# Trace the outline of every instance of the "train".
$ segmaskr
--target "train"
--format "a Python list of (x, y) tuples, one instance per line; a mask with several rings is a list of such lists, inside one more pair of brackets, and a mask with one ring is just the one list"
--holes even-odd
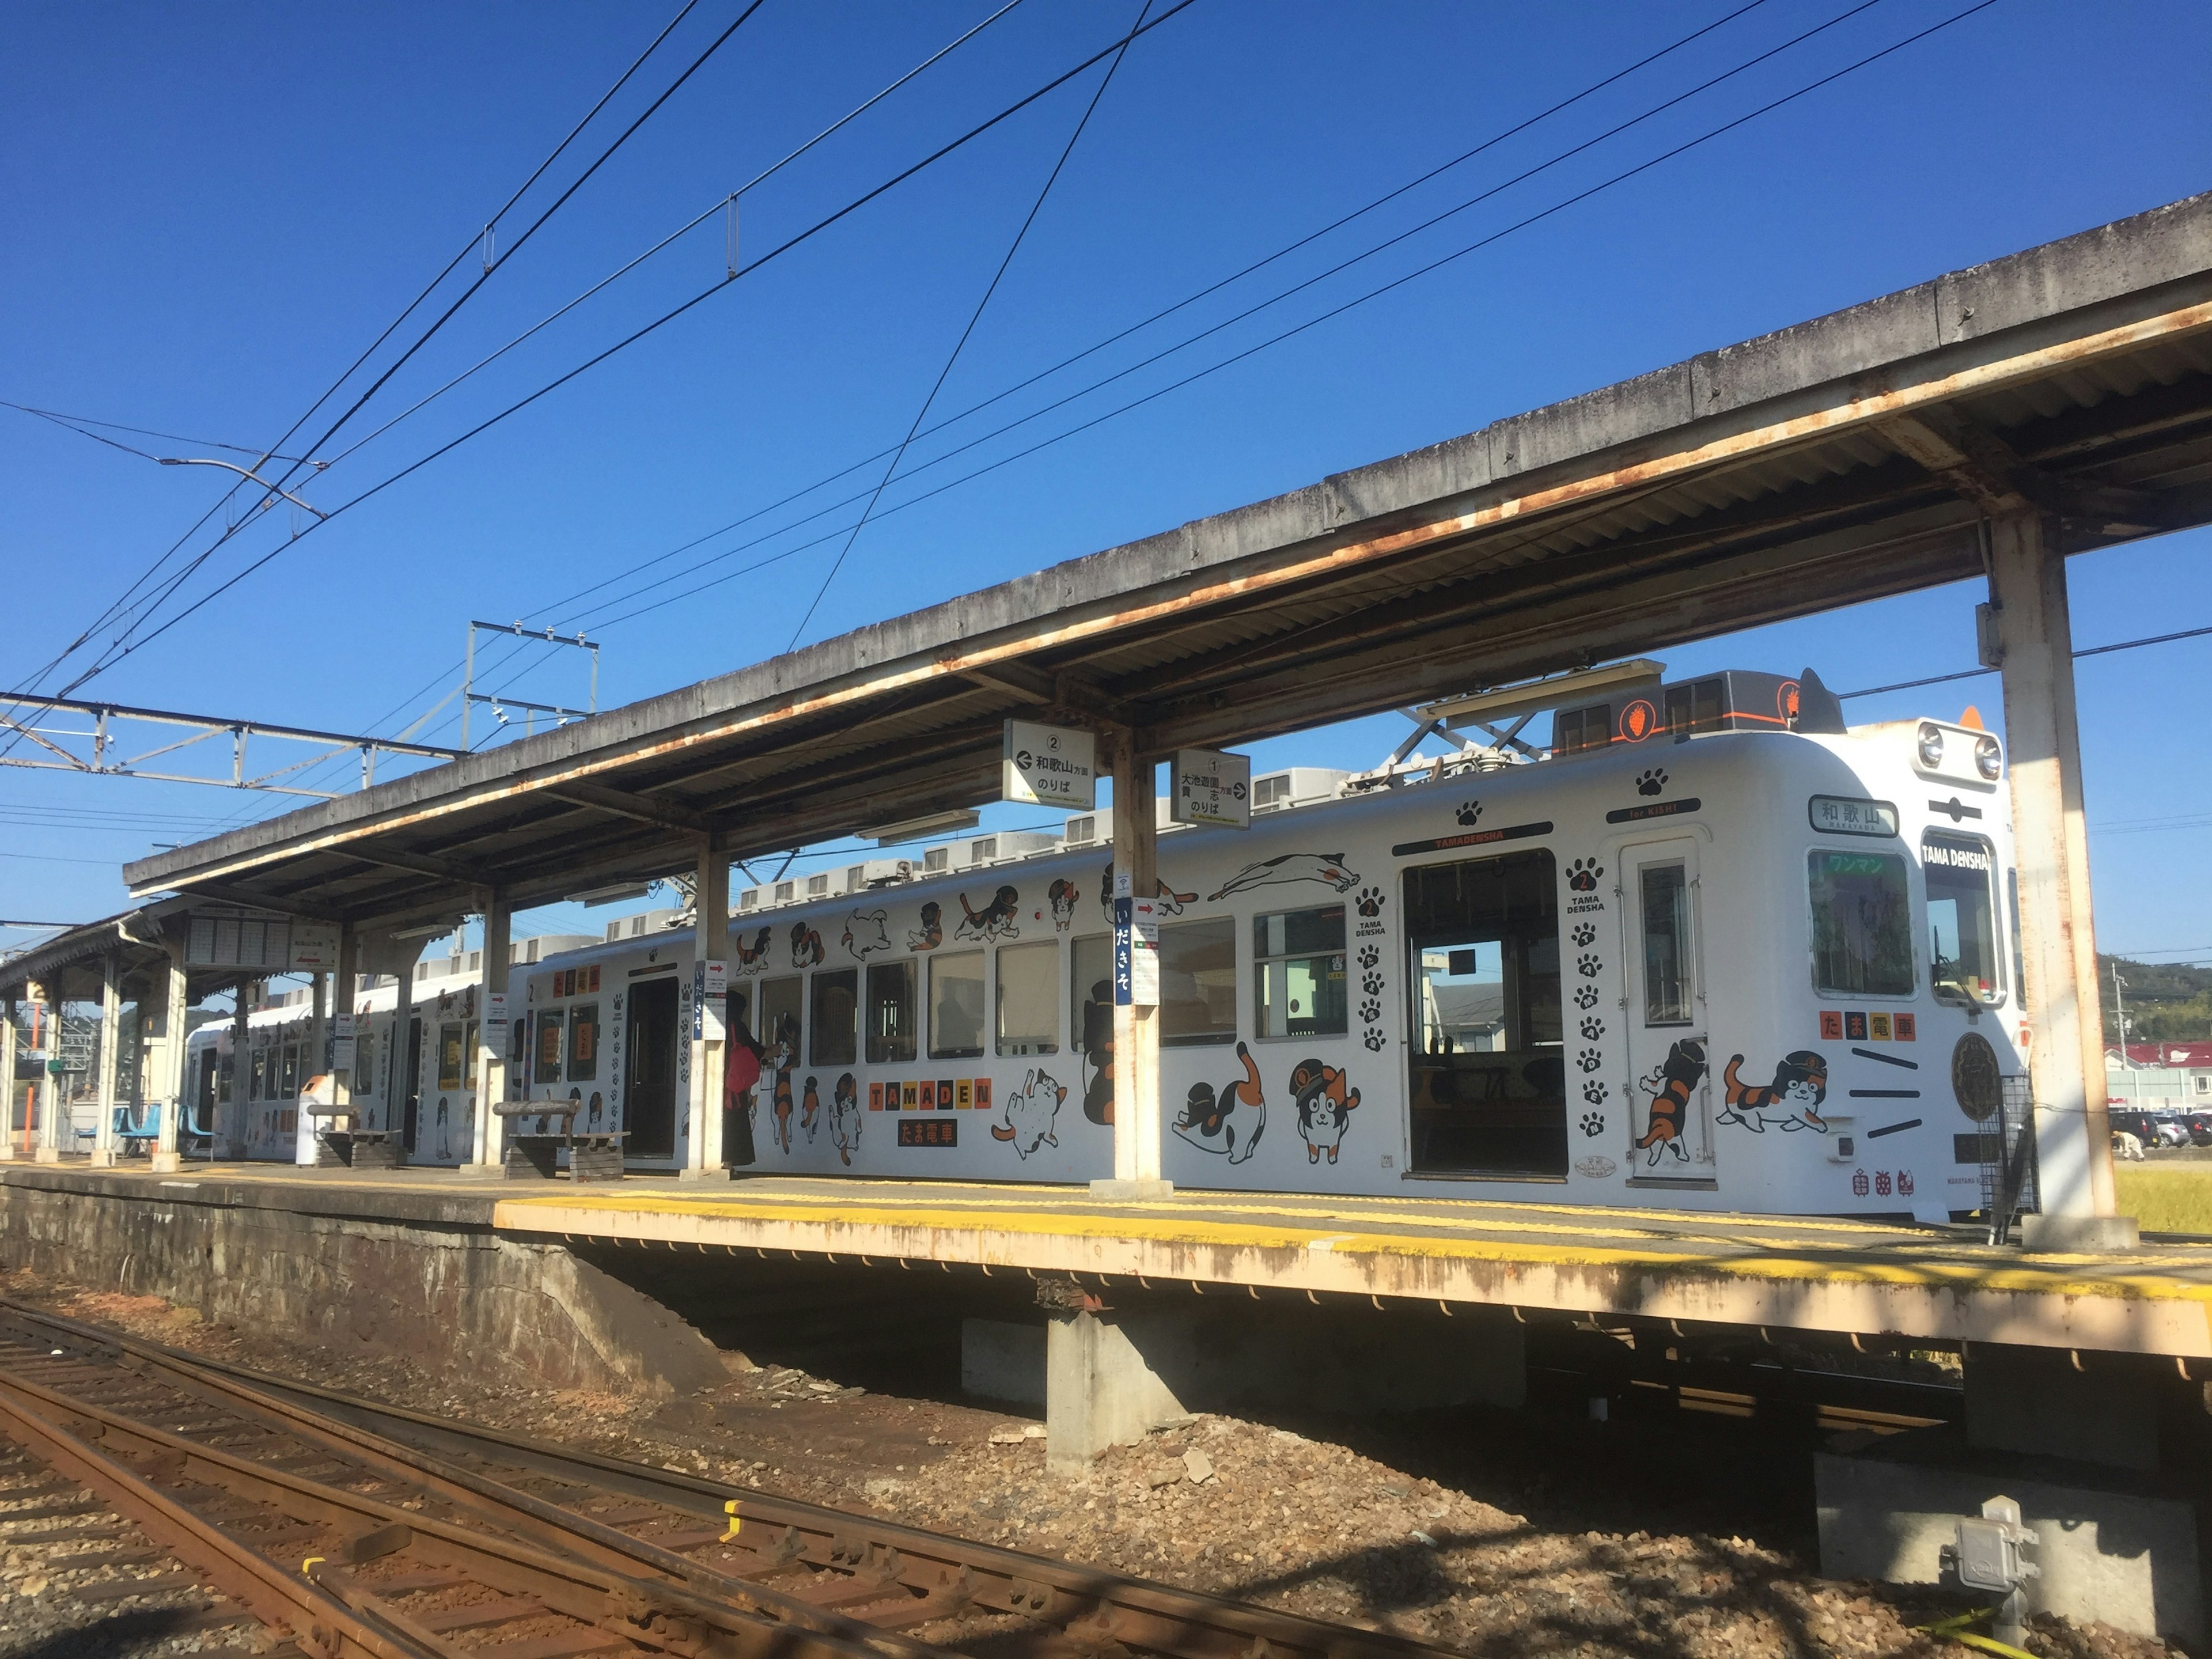
[[(1305, 769), (1256, 779), (1249, 828), (1164, 830), (1158, 840), (1157, 945), (1164, 1174), (1178, 1187), (1947, 1219), (1976, 1211), (2003, 1099), (2026, 1087), (2016, 884), (2003, 743), (1968, 713), (1850, 727), (1819, 679), (1730, 670), (1558, 710), (1548, 751), (1486, 747), (1356, 776)], [(1112, 849), (1099, 814), (1070, 818), (1059, 835), (991, 835), (740, 892), (730, 923), (728, 1009), (763, 1050), (760, 1081), (726, 1124), (726, 1156), (762, 1172), (1076, 1183), (1113, 1175)], [(543, 940), (511, 975), (510, 1093), (576, 1104), (578, 1130), (623, 1131), (629, 1169), (672, 1171), (687, 1162), (693, 1004), (702, 981), (691, 929), (663, 915), (617, 921), (596, 941)], [(481, 972), (375, 984), (357, 995), (355, 1101), (367, 1127), (403, 1129), (414, 1163), (463, 1162), (477, 1104), (470, 1086)], [(250, 1154), (290, 1157), (301, 1009), (253, 1015), (247, 1076)]]

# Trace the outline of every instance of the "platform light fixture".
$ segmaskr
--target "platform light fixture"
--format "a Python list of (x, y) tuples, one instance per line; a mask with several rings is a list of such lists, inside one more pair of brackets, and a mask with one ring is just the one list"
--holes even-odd
[(592, 908), (649, 896), (653, 885), (651, 882), (630, 882), (596, 888), (571, 896), (571, 901), (587, 908)]
[(940, 834), (962, 832), (980, 826), (980, 811), (973, 808), (951, 810), (860, 830), (859, 837), (873, 840), (879, 847), (896, 845)]
[(1665, 672), (1665, 665), (1654, 659), (1638, 659), (1576, 671), (1424, 705), (1416, 711), (1424, 720), (1449, 722), (1500, 720), (1571, 704), (1626, 686), (1655, 686)]

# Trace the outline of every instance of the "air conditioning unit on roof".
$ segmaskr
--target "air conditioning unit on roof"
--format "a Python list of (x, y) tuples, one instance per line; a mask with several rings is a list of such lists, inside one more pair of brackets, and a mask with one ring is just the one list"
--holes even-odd
[(915, 870), (914, 861), (905, 859), (880, 859), (867, 860), (848, 867), (844, 874), (844, 890), (849, 894), (860, 894), (875, 888), (911, 879)]
[(1352, 774), (1335, 769), (1302, 767), (1262, 775), (1253, 779), (1253, 814), (1257, 815), (1337, 799), (1343, 783)]
[(960, 868), (975, 868), (1024, 858), (1056, 849), (1059, 838), (1048, 834), (1031, 831), (1005, 831), (973, 838), (965, 843)]

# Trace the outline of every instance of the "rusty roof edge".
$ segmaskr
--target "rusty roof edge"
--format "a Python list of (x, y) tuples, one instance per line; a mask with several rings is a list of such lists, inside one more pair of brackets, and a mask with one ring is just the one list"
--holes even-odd
[(1664, 367), (1282, 495), (1059, 564), (514, 744), (125, 865), (133, 891), (155, 891), (171, 879), (294, 841), (367, 834), (430, 797), (511, 793), (518, 787), (623, 763), (627, 750), (682, 742), (681, 727), (720, 724), (744, 711), (829, 699), (854, 680), (896, 679), (899, 667), (988, 654), (995, 637), (1031, 632), (1048, 617), (1061, 632), (1089, 611), (1125, 602), (1133, 590), (1221, 576), (1234, 563), (1356, 537), (1528, 483), (1529, 476), (1637, 447), (1702, 423), (1734, 419), (1839, 382), (1881, 376), (2014, 330), (2092, 311), (2212, 270), (2212, 191)]
[(133, 923), (145, 923), (144, 931), (157, 931), (161, 921), (194, 902), (182, 896), (155, 902), (73, 927), (0, 963), (0, 998), (18, 995), (29, 982), (41, 980), (46, 974), (67, 968), (116, 947), (153, 949), (142, 939), (132, 938), (125, 927)]

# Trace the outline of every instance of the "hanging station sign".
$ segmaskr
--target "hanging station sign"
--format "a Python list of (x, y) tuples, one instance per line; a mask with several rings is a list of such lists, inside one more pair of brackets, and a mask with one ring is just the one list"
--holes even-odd
[(288, 969), (295, 972), (335, 971), (338, 966), (340, 929), (337, 924), (296, 920), (290, 924), (290, 948)]
[(1092, 811), (1096, 805), (1097, 749), (1095, 735), (1089, 732), (1008, 719), (1004, 726), (1001, 794), (1005, 800), (1065, 810)]
[(1180, 750), (1174, 756), (1170, 821), (1182, 824), (1249, 829), (1251, 822), (1251, 762), (1248, 756), (1200, 750)]

